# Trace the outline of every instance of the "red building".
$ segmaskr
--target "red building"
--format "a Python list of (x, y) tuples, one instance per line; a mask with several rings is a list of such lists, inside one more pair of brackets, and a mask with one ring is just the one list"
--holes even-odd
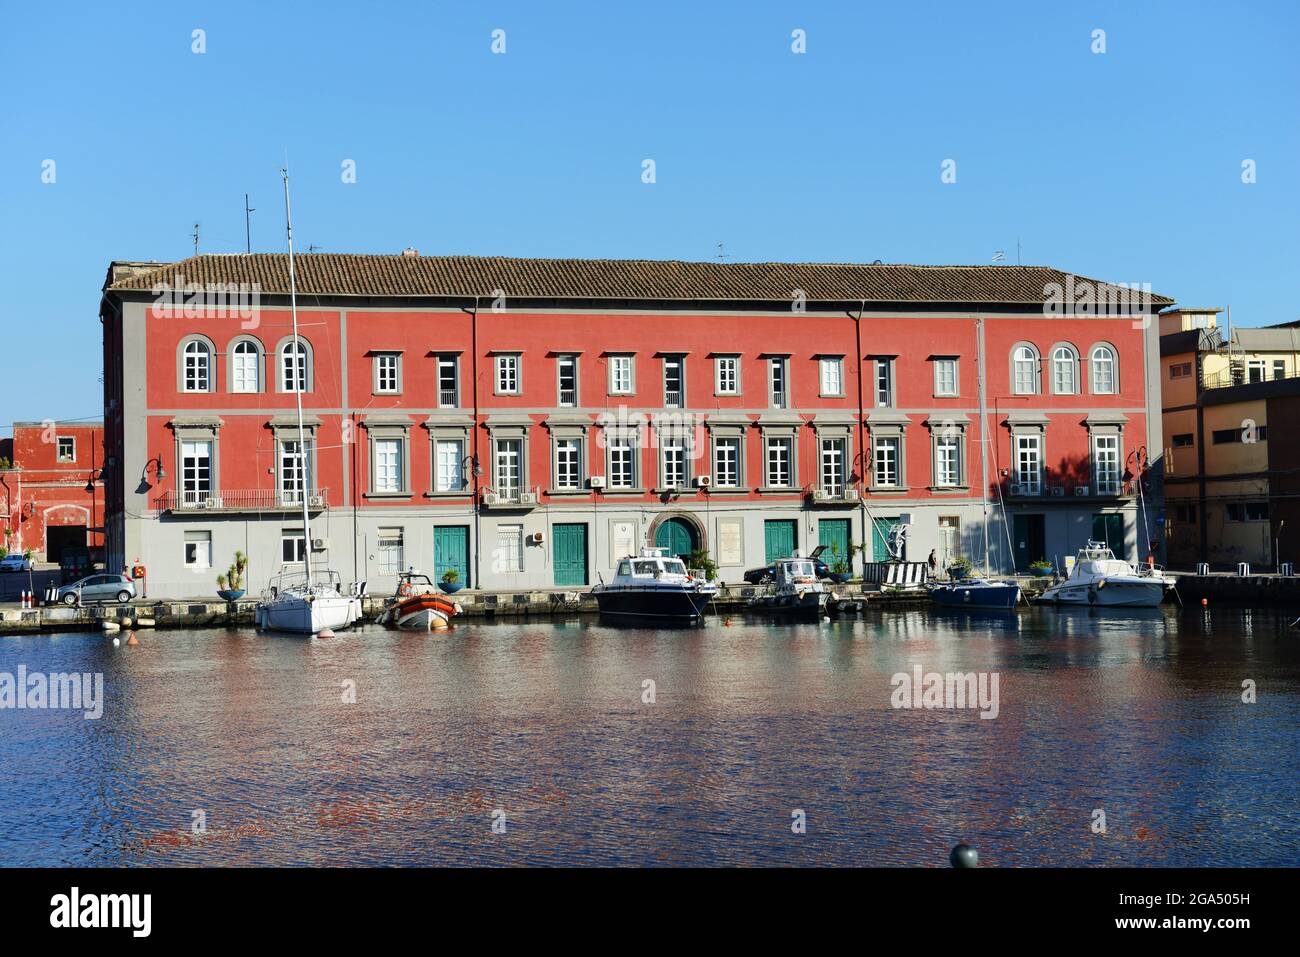
[[(1114, 305), (1116, 287), (1039, 267), (940, 267), (477, 259), (466, 257), (315, 255), (298, 257), (300, 345), (292, 338), (284, 255), (203, 255), (174, 264), (114, 263), (102, 299), (108, 452), (110, 562), (145, 561), (152, 594), (205, 594), (237, 548), (250, 554), (252, 588), (307, 547), (332, 566), (382, 590), (408, 565), (491, 587), (583, 586), (645, 542), (710, 553), (726, 580), (795, 548), (866, 543), (867, 559), (983, 556), (986, 525), (994, 562), (1006, 566), (1067, 554), (1098, 533), (1135, 559), (1156, 536), (1159, 484), (1149, 472), (1144, 501), (1130, 478), (1145, 449), (1161, 449), (1157, 337), (1148, 310), (1171, 303), (1160, 296)], [(1072, 309), (1074, 290), (1087, 287), (1113, 303), (1101, 313)], [(298, 445), (293, 390), (302, 390), (309, 434), (305, 455)], [(311, 543), (302, 542), (300, 499), (314, 512)], [(983, 491), (1007, 506), (986, 524)], [(1071, 308), (1053, 306), (1056, 288), (1071, 289)]]
[(31, 550), (36, 560), (58, 562), (67, 547), (89, 548), (92, 558), (102, 560), (103, 543), (104, 495), (101, 476), (104, 465), (102, 422), (15, 422), (12, 439), (0, 441), (0, 457), (9, 467), (0, 469), (0, 524), (6, 549), (15, 553)]

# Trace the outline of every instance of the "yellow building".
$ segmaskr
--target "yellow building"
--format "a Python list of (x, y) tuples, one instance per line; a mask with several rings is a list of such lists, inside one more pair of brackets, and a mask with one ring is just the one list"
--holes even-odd
[(1166, 528), (1169, 563), (1180, 568), (1206, 562), (1215, 568), (1231, 568), (1243, 561), (1265, 571), (1277, 561), (1277, 532), (1271, 524), (1271, 475), (1268, 412), (1270, 402), (1300, 392), (1300, 323), (1251, 329), (1219, 325), (1221, 310), (1180, 308), (1160, 315), (1162, 400), (1165, 449)]

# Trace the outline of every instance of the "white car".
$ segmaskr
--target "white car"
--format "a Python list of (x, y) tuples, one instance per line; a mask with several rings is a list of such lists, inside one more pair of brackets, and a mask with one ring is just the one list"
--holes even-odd
[(14, 553), (6, 556), (0, 560), (0, 573), (13, 572), (28, 572), (32, 570), (32, 562), (24, 557), (20, 554)]

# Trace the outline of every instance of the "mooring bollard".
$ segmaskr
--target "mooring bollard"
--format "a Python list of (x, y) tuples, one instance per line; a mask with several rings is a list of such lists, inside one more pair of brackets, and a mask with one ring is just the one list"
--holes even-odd
[(951, 850), (950, 861), (952, 868), (973, 868), (978, 866), (978, 853), (975, 849), (964, 843), (960, 843)]
[(1250, 564), (1246, 562), (1237, 563), (1237, 572), (1239, 577), (1248, 577), (1250, 574)]
[(1289, 562), (1280, 563), (1279, 573), (1285, 577), (1290, 577), (1294, 574), (1293, 567), (1293, 563)]
[(1210, 568), (1208, 563), (1202, 562), (1196, 565), (1196, 574), (1199, 576), (1208, 576), (1210, 572)]

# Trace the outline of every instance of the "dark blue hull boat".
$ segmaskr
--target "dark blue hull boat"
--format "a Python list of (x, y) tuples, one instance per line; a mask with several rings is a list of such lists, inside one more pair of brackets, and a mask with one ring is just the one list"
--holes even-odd
[(1009, 610), (1016, 606), (1020, 597), (1020, 587), (1012, 582), (992, 581), (976, 578), (968, 578), (954, 581), (930, 584), (927, 588), (930, 599), (940, 606), (966, 609)]

